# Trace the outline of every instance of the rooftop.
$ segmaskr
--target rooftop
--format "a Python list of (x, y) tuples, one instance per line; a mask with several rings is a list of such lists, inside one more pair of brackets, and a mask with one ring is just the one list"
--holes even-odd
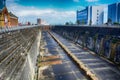
[(18, 18), (18, 17), (11, 12), (9, 12), (9, 14), (11, 17)]

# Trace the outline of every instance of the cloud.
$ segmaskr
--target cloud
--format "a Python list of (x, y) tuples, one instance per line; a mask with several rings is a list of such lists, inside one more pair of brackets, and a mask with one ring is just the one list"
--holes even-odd
[(88, 2), (96, 2), (100, 0), (98, 0), (85, 0)]
[(72, 0), (75, 2), (79, 2), (79, 0)]
[(39, 18), (40, 18), (46, 21), (51, 24), (63, 24), (68, 21), (72, 21), (75, 22), (76, 18), (76, 11), (59, 11), (52, 9), (43, 9), (45, 10), (34, 7), (30, 6), (27, 7), (14, 3), (14, 0), (10, 5), (10, 3), (6, 5), (9, 7), (7, 7), (9, 11), (13, 12), (15, 15), (19, 17), (19, 21), (22, 22), (30, 21), (31, 22), (36, 23), (36, 19)]
[(83, 6), (77, 6), (77, 10), (82, 10), (86, 8)]

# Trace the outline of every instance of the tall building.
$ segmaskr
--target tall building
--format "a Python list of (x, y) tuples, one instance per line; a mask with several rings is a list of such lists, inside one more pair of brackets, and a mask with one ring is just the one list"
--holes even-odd
[(106, 23), (105, 19), (107, 19), (107, 16), (105, 14), (108, 12), (105, 12), (105, 9), (108, 7), (106, 6), (91, 6), (90, 9), (90, 19), (93, 25), (100, 25)]
[(120, 3), (118, 3), (118, 21), (120, 24)]
[(42, 25), (48, 25), (48, 24), (45, 20), (38, 18), (37, 21), (38, 26), (39, 24)]
[(80, 24), (88, 24), (89, 19), (87, 18), (89, 18), (88, 11), (89, 10), (87, 6), (86, 9), (82, 10), (81, 11), (77, 10), (77, 22), (78, 20)]
[(117, 7), (118, 3), (113, 3), (115, 4), (108, 5), (108, 19), (112, 21), (112, 23), (115, 22), (117, 22)]
[(116, 3), (108, 5), (108, 19), (111, 20), (112, 23), (119, 22), (120, 24), (120, 3)]
[(100, 25), (104, 23), (106, 23), (107, 19), (107, 15), (106, 17), (107, 13), (105, 10), (106, 9), (107, 11), (107, 6), (90, 6), (86, 7), (84, 10), (78, 11), (77, 12), (77, 21), (81, 22), (79, 23), (82, 24), (80, 23), (85, 24), (90, 25), (88, 24), (95, 25)]
[(17, 26), (18, 24), (18, 17), (17, 17), (12, 13), (11, 12), (9, 13), (6, 6), (6, 0), (0, 0), (0, 27), (6, 27)]
[(41, 24), (41, 19), (39, 17), (37, 20), (37, 24)]

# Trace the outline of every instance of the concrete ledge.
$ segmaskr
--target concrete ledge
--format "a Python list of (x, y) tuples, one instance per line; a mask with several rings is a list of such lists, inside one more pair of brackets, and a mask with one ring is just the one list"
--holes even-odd
[(76, 63), (78, 64), (80, 68), (84, 70), (87, 76), (91, 78), (93, 80), (99, 80), (97, 76), (87, 67), (84, 65), (84, 63), (79, 60), (69, 49), (56, 38), (53, 34), (49, 32), (50, 34), (59, 44), (66, 52), (75, 62)]

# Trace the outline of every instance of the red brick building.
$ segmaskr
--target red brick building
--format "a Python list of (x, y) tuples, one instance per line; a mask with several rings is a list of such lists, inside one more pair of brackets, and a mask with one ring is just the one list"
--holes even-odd
[(10, 12), (11, 13), (8, 12), (5, 2), (6, 4), (6, 0), (0, 0), (0, 27), (7, 27), (18, 26), (18, 17), (14, 15), (14, 14)]
[(10, 26), (18, 26), (18, 17), (12, 13), (11, 12), (9, 13), (10, 17)]

